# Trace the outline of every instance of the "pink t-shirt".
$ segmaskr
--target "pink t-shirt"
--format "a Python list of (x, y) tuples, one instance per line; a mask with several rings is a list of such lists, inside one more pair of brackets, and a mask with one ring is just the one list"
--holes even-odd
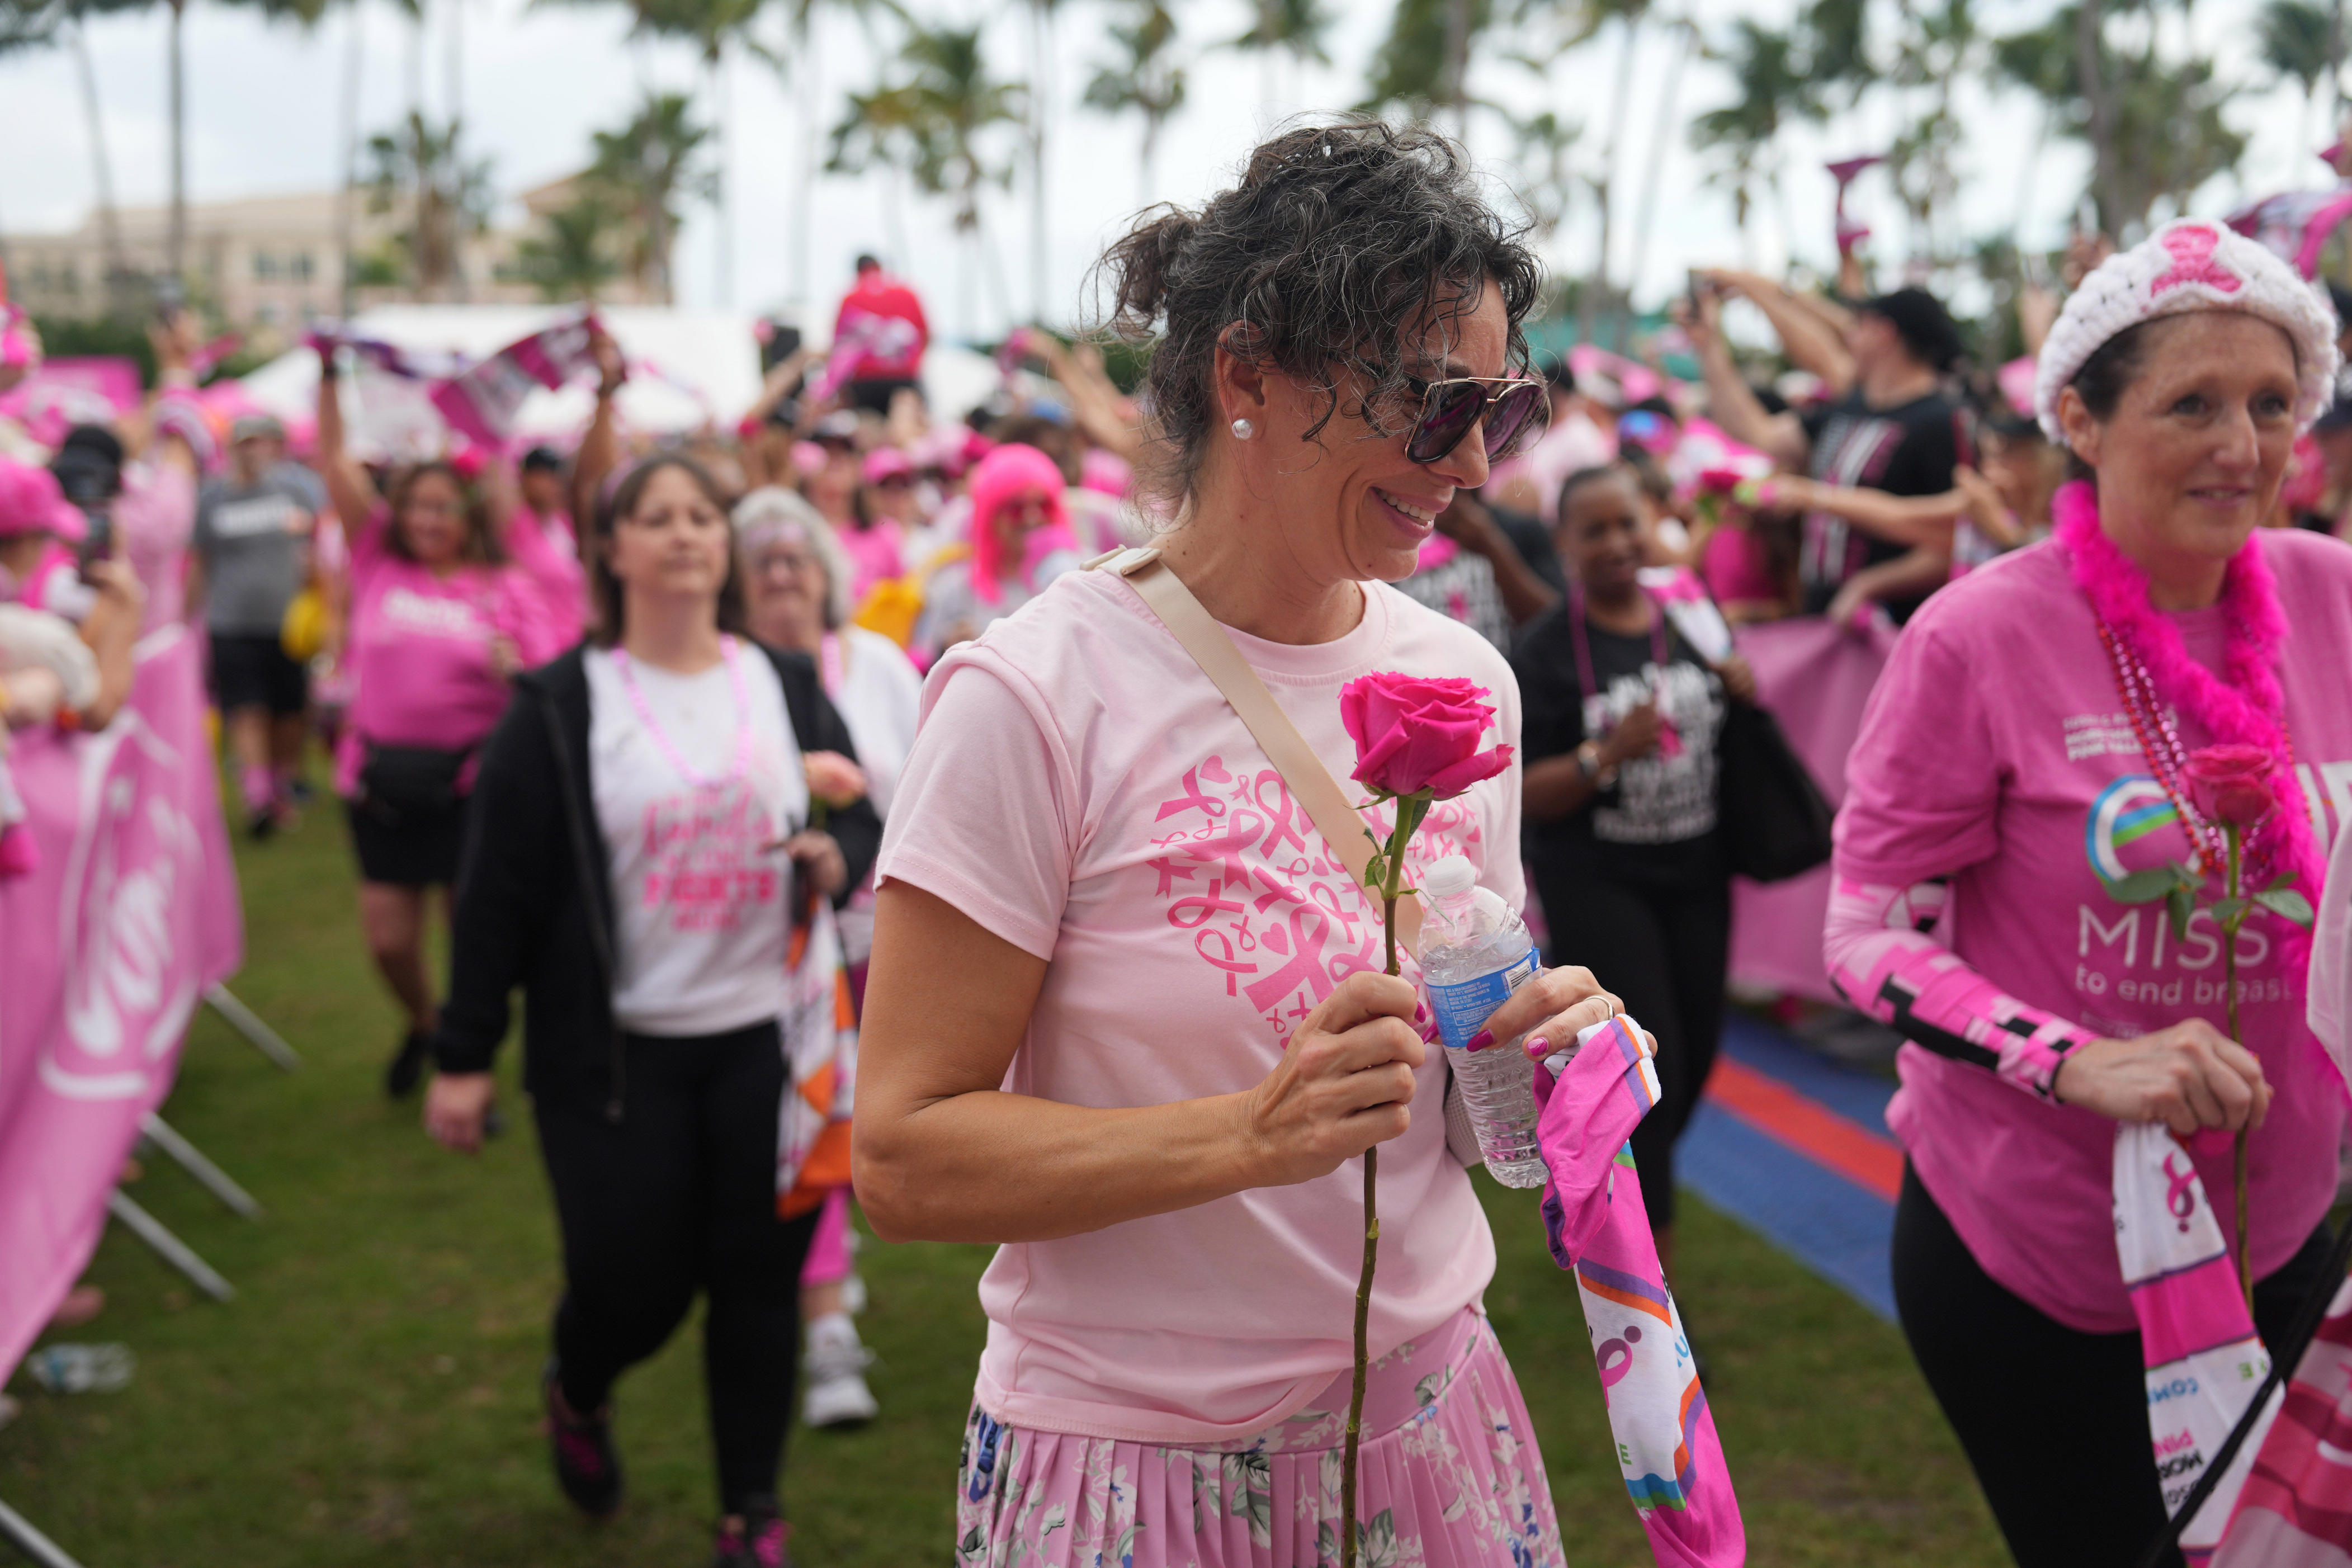
[(147, 595), (142, 632), (185, 619), (186, 570), (196, 503), (194, 477), (174, 464), (158, 461), (136, 463), (124, 468), (122, 490), (113, 505), (112, 515), (119, 548), (142, 583)]
[[(1909, 624), (1870, 700), (1835, 829), (1840, 879), (1899, 887), (1950, 876), (1947, 934), (1953, 950), (2011, 995), (2107, 1037), (2132, 1037), (2196, 1015), (2226, 1028), (2220, 938), (2210, 913), (2199, 912), (2185, 941), (2172, 938), (2160, 904), (2128, 906), (2110, 899), (2105, 880), (2191, 855), (2133, 733), (2091, 615), (2061, 545), (2046, 541), (1990, 562), (1935, 595)], [(1978, 1067), (1906, 1044), (1888, 1120), (1926, 1185), (1989, 1275), (2044, 1312), (2078, 1331), (2119, 1333), (2137, 1327), (2119, 1272), (2110, 1209), (2115, 1123), (2088, 1110), (2038, 1100)], [(2282, 963), (2274, 925), (2263, 915), (2239, 934), (2242, 1033), (2277, 1091), (2264, 1126), (2249, 1140), (2252, 1267), (2259, 1278), (2283, 1266), (2326, 1215), (2335, 1192), (2345, 1092), (2305, 1027), (2304, 983)], [(2322, 847), (2352, 816), (2352, 550), (2320, 537), (2284, 530), (2259, 533), (2292, 629), (2281, 662), (2287, 719)], [(2191, 658), (2218, 669), (2227, 631), (2220, 607), (2176, 616)], [(2231, 1191), (2227, 1143), (2196, 1160), (2209, 1193)], [(2182, 715), (2179, 739), (2192, 749), (2211, 740)]]
[(543, 517), (519, 504), (510, 513), (504, 542), (510, 559), (538, 595), (546, 632), (557, 649), (567, 648), (580, 640), (587, 623), (589, 583), (570, 517), (562, 513)]
[(508, 701), (509, 685), (492, 665), (490, 640), (495, 634), (512, 639), (525, 666), (539, 663), (560, 650), (541, 612), (538, 596), (517, 568), (465, 566), (444, 576), (386, 548), (389, 510), (380, 508), (352, 545), (350, 624), (344, 661), (357, 689), (338, 748), (336, 785), (346, 796), (354, 791), (367, 742), (453, 750), (473, 747), (493, 729)]
[(850, 600), (853, 606), (861, 605), (877, 583), (903, 575), (905, 570), (901, 549), (903, 534), (898, 522), (882, 518), (863, 530), (850, 523), (835, 527), (835, 532), (853, 567)]
[[(1346, 973), (1383, 964), (1381, 912), (1323, 840), (1223, 698), (1122, 579), (1076, 571), (943, 659), (925, 686), (926, 712), (888, 820), (878, 875), (923, 887), (1050, 966), (1005, 1089), (1072, 1105), (1138, 1108), (1248, 1089), (1270, 1073), (1299, 1022)], [(1297, 1411), (1350, 1363), (1353, 1298), (1361, 1253), (1361, 1168), (1353, 1161), (1318, 1181), (1253, 1191), (1086, 1235), (1002, 1247), (980, 1288), (990, 1327), (977, 1397), (994, 1416), (1021, 1426), (1141, 1442), (1194, 1444), (1250, 1436)], [(1423, 1068), (1410, 1131), (1381, 1148), (1381, 1248), (1369, 1336), (1375, 1355), (1433, 1329), (1478, 1299), (1493, 1270), (1493, 1240), (1466, 1174), (1444, 1148), (1439, 1052)], [(1520, 707), (1508, 665), (1477, 635), (1374, 583), (1360, 626), (1339, 641), (1302, 647), (1233, 637), (1318, 752), (1343, 782), (1355, 763), (1338, 706), (1342, 684), (1375, 669), (1469, 678), (1491, 690), (1501, 741), (1517, 742)], [(1457, 851), (1515, 908), (1524, 896), (1517, 848), (1519, 773), (1517, 767), (1433, 809), (1408, 855), (1413, 868)]]

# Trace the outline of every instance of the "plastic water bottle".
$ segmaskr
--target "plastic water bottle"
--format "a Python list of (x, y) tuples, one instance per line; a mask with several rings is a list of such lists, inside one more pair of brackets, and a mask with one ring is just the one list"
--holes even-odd
[(1536, 1141), (1537, 1109), (1532, 1091), (1532, 1066), (1516, 1041), (1498, 1041), (1475, 1053), (1465, 1047), (1510, 994), (1538, 972), (1532, 937), (1517, 914), (1492, 891), (1477, 886), (1475, 868), (1463, 856), (1442, 858), (1422, 876), (1420, 887), (1427, 903), (1419, 963), (1452, 1068), (1475, 1128), (1482, 1157), (1490, 1173), (1507, 1187), (1540, 1187), (1548, 1177)]
[(122, 1343), (79, 1344), (57, 1342), (37, 1351), (25, 1359), (24, 1367), (36, 1384), (51, 1393), (113, 1392), (122, 1388), (130, 1383), (136, 1362), (132, 1351)]

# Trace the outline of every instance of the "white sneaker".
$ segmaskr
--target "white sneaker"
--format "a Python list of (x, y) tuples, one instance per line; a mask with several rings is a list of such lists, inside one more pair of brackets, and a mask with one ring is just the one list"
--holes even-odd
[(874, 1359), (842, 1316), (837, 1322), (829, 1320), (811, 1334), (804, 1360), (805, 1390), (803, 1420), (813, 1427), (852, 1426), (873, 1420), (878, 1414), (878, 1404), (862, 1374)]

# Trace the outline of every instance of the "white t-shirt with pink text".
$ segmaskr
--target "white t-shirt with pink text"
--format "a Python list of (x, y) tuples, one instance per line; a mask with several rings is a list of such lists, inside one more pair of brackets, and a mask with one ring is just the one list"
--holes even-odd
[[(1097, 1109), (1150, 1106), (1249, 1089), (1272, 1071), (1299, 1024), (1349, 973), (1383, 966), (1381, 910), (1323, 839), (1226, 700), (1122, 579), (1076, 571), (943, 659), (925, 685), (926, 714), (887, 820), (878, 877), (922, 887), (1049, 966), (1006, 1089)], [(1350, 1363), (1353, 1299), (1361, 1254), (1361, 1163), (1350, 1160), (1330, 1174), (1064, 1238), (1002, 1247), (980, 1287), (991, 1328), (977, 1382), (980, 1404), (998, 1418), (1026, 1427), (1144, 1442), (1195, 1444), (1250, 1436), (1297, 1411)], [(1369, 1331), (1374, 1355), (1433, 1329), (1479, 1299), (1494, 1268), (1493, 1240), (1466, 1174), (1445, 1149), (1439, 1051), (1421, 1069), (1411, 1131), (1381, 1148), (1381, 1253)], [(1517, 742), (1520, 708), (1508, 665), (1477, 635), (1373, 583), (1359, 626), (1337, 641), (1302, 647), (1234, 634), (1234, 642), (1342, 783), (1355, 765), (1338, 702), (1344, 683), (1377, 670), (1469, 678), (1493, 693), (1496, 740)], [(1411, 874), (1446, 853), (1466, 854), (1507, 902), (1521, 902), (1517, 766), (1432, 811), (1407, 856)]]
[[(630, 660), (625, 679), (616, 650), (590, 649), (584, 659), (590, 694), (590, 775), (593, 807), (607, 852), (616, 927), (614, 1016), (624, 1028), (647, 1036), (686, 1037), (725, 1033), (781, 1016), (785, 1005), (793, 885), (790, 859), (772, 845), (790, 836), (808, 816), (805, 777), (775, 668), (756, 647), (738, 641), (731, 659), (688, 677)], [(739, 742), (748, 723), (749, 747), (738, 766)]]

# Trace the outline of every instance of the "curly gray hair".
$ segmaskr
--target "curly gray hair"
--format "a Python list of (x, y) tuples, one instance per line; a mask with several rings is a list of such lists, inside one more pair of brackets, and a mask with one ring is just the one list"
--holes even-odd
[(1164, 322), (1139, 391), (1151, 416), (1147, 489), (1171, 504), (1188, 492), (1215, 424), (1211, 374), (1219, 343), (1256, 364), (1309, 381), (1327, 401), (1307, 437), (1317, 437), (1343, 404), (1381, 435), (1395, 434), (1389, 412), (1408, 403), (1404, 330), (1416, 321), (1440, 324), (1474, 310), (1489, 283), (1500, 289), (1509, 325), (1508, 361), (1524, 367), (1528, 358), (1521, 324), (1540, 294), (1541, 263), (1481, 195), (1462, 148), (1436, 132), (1353, 117), (1286, 131), (1255, 148), (1238, 184), (1194, 213), (1167, 205), (1147, 214), (1097, 264), (1112, 302), (1108, 324), (1129, 342), (1143, 342)]
[(795, 491), (770, 484), (750, 491), (735, 506), (732, 518), (740, 575), (747, 581), (753, 575), (758, 552), (770, 543), (796, 531), (804, 537), (825, 574), (824, 623), (827, 629), (837, 629), (848, 622), (853, 609), (850, 600), (854, 572), (846, 553), (834, 530), (814, 506)]

